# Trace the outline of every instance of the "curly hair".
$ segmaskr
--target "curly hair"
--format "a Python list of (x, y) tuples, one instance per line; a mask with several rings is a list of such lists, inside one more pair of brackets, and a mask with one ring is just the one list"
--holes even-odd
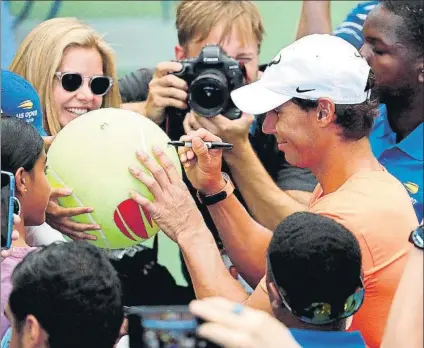
[(327, 302), (336, 308), (342, 308), (347, 298), (354, 293), (361, 275), (362, 257), (359, 243), (353, 234), (339, 223), (325, 216), (308, 212), (298, 212), (289, 216), (279, 224), (275, 230), (268, 248), (269, 260), (271, 264), (276, 285), (285, 290), (293, 308), (297, 310), (308, 307), (312, 302)]
[(423, 0), (382, 0), (381, 3), (387, 10), (403, 19), (403, 25), (398, 27), (397, 34), (402, 41), (409, 44), (410, 46), (418, 55), (423, 56), (424, 54), (423, 37), (424, 33), (423, 28), (424, 23), (423, 18)]
[(23, 260), (14, 270), (12, 277), (13, 288), (9, 298), (9, 306), (15, 320), (17, 333), (22, 331), (27, 316), (31, 314), (35, 317), (48, 334), (48, 343), (50, 348), (71, 348), (112, 347), (117, 339), (123, 319), (122, 296), (121, 285), (118, 276), (103, 251), (86, 242), (77, 241), (70, 243), (58, 243), (49, 245), (27, 255)]

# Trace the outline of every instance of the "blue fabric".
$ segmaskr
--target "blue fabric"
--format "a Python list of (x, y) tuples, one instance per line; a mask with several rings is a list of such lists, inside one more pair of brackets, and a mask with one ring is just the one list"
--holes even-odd
[(16, 52), (16, 46), (15, 37), (13, 29), (13, 17), (10, 12), (9, 7), (9, 1), (2, 0), (1, 3), (1, 68), (8, 68), (12, 61)]
[(1, 112), (7, 115), (7, 116), (16, 117), (32, 124), (42, 136), (46, 136), (42, 124), (42, 109), (39, 97), (33, 86), (26, 80), (22, 77), (12, 72), (2, 69), (1, 76)]
[(423, 156), (424, 138), (424, 124), (423, 122), (401, 142), (396, 143), (396, 135), (391, 128), (387, 116), (387, 110), (385, 105), (380, 105), (380, 115), (376, 120), (374, 127), (370, 135), (370, 141), (373, 152), (383, 166), (405, 186), (411, 198), (412, 203), (419, 221), (423, 220), (423, 208), (424, 192), (423, 188), (424, 182)]
[(336, 331), (318, 331), (310, 330), (290, 329), (291, 334), (292, 334), (296, 341), (300, 344), (302, 348), (332, 348), (330, 347), (339, 348), (341, 347), (346, 348), (366, 348), (366, 345), (359, 331), (352, 332)]
[(342, 24), (337, 27), (333, 33), (336, 36), (340, 37), (350, 43), (354, 46), (359, 50), (362, 46), (364, 42), (362, 31), (363, 26), (366, 18), (369, 12), (377, 5), (379, 1), (368, 1), (359, 4), (350, 12), (345, 20)]
[(7, 348), (9, 347), (9, 343), (11, 339), (12, 334), (11, 332), (11, 328), (9, 327), (3, 337), (1, 341), (1, 348)]

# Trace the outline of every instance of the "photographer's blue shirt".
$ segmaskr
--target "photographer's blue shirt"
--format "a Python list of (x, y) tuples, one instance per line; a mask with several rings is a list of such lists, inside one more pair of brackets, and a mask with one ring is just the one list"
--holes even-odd
[(423, 154), (424, 140), (424, 124), (423, 122), (405, 138), (396, 144), (396, 135), (391, 128), (387, 118), (387, 111), (385, 105), (380, 105), (380, 115), (376, 120), (374, 127), (370, 135), (370, 141), (373, 153), (384, 167), (404, 185), (410, 197), (419, 222), (423, 219), (423, 210), (424, 192), (423, 188), (424, 182)]
[(338, 331), (319, 331), (311, 330), (289, 329), (292, 335), (302, 348), (341, 348), (339, 347), (348, 348), (366, 348), (366, 345), (359, 331), (352, 332)]

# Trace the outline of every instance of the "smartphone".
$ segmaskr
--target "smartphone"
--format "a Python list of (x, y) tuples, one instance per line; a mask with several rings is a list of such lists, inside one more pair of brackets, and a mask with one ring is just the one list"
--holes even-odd
[(11, 172), (1, 171), (1, 249), (10, 249), (12, 240), (11, 239), (13, 227), (13, 214), (16, 212), (19, 214), (19, 207), (15, 212), (16, 209), (17, 201), (15, 197), (15, 181), (14, 176)]
[(130, 348), (213, 348), (220, 347), (196, 336), (196, 330), (201, 321), (197, 318), (189, 311), (188, 306), (135, 306), (133, 307), (123, 307), (128, 319), (128, 326), (129, 344)]

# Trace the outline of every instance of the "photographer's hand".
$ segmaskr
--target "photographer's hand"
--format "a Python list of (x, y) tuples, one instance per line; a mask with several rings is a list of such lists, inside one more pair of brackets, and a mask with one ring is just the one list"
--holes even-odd
[(231, 120), (224, 116), (220, 115), (210, 118), (201, 117), (192, 111), (186, 115), (183, 123), (186, 134), (196, 129), (204, 128), (213, 134), (221, 138), (223, 141), (228, 142), (234, 145), (236, 152), (238, 147), (250, 141), (248, 136), (251, 125), (254, 120), (254, 116), (243, 113), (239, 119)]
[(175, 62), (163, 62), (158, 64), (152, 80), (149, 84), (149, 92), (145, 107), (145, 115), (159, 124), (164, 120), (166, 107), (173, 107), (181, 109), (187, 108), (187, 83), (182, 79), (172, 74), (172, 73), (180, 71), (182, 67), (181, 63)]
[(178, 151), (181, 163), (182, 163), (188, 178), (194, 187), (205, 194), (212, 194), (220, 191), (225, 186), (225, 182), (221, 175), (222, 159), (222, 150), (218, 149), (208, 149), (204, 143), (204, 141), (222, 141), (222, 140), (205, 129), (202, 128), (195, 131), (191, 131), (186, 135), (180, 138), (181, 141), (192, 141), (192, 148), (179, 147)]

